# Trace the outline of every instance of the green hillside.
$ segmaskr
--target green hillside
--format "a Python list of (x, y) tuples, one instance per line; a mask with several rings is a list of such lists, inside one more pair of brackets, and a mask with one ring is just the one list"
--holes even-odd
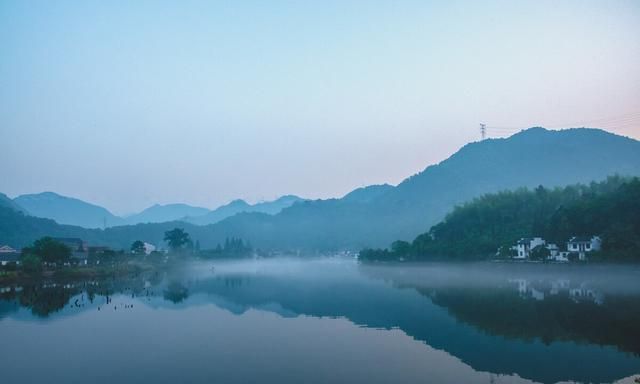
[(427, 232), (416, 237), (413, 242), (397, 241), (393, 243), (390, 250), (379, 250), (366, 249), (361, 252), (362, 260), (387, 260), (398, 259), (413, 260), (441, 258), (463, 260), (493, 257), (499, 247), (512, 245), (522, 237), (540, 236), (553, 243), (561, 244), (573, 236), (585, 236), (600, 235), (603, 240), (603, 250), (598, 257), (614, 260), (640, 260), (640, 178), (625, 179), (620, 177), (611, 177), (604, 182), (550, 189), (541, 186), (532, 190), (522, 189), (485, 195), (456, 208), (440, 223), (434, 226)]

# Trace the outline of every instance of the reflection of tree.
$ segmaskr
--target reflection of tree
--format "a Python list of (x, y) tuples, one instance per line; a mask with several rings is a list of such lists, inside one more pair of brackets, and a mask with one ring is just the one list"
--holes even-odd
[(574, 301), (566, 294), (548, 296), (543, 300), (525, 300), (514, 290), (507, 288), (473, 288), (449, 287), (435, 290), (418, 289), (421, 293), (428, 294), (437, 305), (444, 307), (459, 320), (474, 326), (490, 334), (528, 340), (538, 338), (547, 343), (559, 340), (569, 340), (616, 346), (622, 350), (640, 355), (640, 313), (640, 297), (634, 296), (609, 297), (601, 306), (591, 301), (581, 302)]
[(168, 286), (164, 293), (164, 298), (174, 303), (180, 303), (188, 297), (188, 290), (185, 286), (178, 282), (171, 282)]
[(241, 287), (243, 284), (243, 277), (241, 276), (225, 276), (224, 279), (224, 283), (226, 287), (230, 288)]
[[(45, 317), (64, 308), (74, 296), (86, 293), (88, 302), (93, 303), (97, 295), (107, 297), (116, 293), (126, 294), (134, 297), (140, 295), (145, 289), (145, 281), (154, 280), (157, 272), (143, 274), (138, 274), (134, 276), (121, 276), (117, 278), (110, 276), (95, 280), (86, 281), (82, 279), (62, 279), (36, 283), (32, 282), (23, 286), (19, 289), (12, 288), (11, 290), (0, 293), (0, 301), (11, 301), (16, 300), (22, 307), (30, 308), (33, 314), (39, 317)], [(84, 295), (80, 300), (71, 305), (84, 306)]]
[(61, 285), (56, 284), (45, 288), (33, 285), (23, 287), (22, 291), (18, 293), (18, 298), (21, 305), (25, 307), (30, 308), (33, 314), (42, 317), (46, 317), (51, 313), (61, 310), (68, 303), (70, 298), (78, 293), (78, 289), (73, 289), (65, 288)]

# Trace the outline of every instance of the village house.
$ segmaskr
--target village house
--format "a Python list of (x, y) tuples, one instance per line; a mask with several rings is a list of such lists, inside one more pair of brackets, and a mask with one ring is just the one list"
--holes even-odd
[(601, 250), (601, 240), (599, 236), (585, 237), (572, 236), (566, 244), (566, 250), (562, 250), (557, 244), (551, 243), (547, 243), (546, 240), (540, 237), (524, 238), (519, 239), (514, 247), (510, 249), (516, 252), (512, 258), (516, 260), (527, 260), (531, 258), (532, 251), (538, 247), (544, 247), (548, 252), (546, 259), (550, 261), (564, 262), (568, 262), (573, 255), (577, 260), (585, 261), (587, 253)]
[(529, 258), (531, 250), (540, 245), (544, 245), (546, 244), (545, 240), (539, 237), (535, 237), (533, 238), (522, 238), (517, 242), (516, 247), (517, 254), (513, 259), (520, 259), (524, 260)]
[(594, 251), (599, 251), (601, 248), (601, 241), (600, 237), (596, 236), (588, 237), (583, 237), (573, 236), (567, 243), (567, 251), (570, 253), (577, 253), (579, 260), (586, 260), (586, 253)]
[(18, 263), (20, 254), (17, 250), (7, 245), (4, 245), (0, 246), (0, 265), (4, 266), (8, 264), (9, 263), (14, 263), (12, 262)]

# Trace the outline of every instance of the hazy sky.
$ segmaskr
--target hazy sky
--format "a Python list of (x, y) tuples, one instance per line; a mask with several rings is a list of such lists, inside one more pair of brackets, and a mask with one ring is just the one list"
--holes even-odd
[(554, 128), (570, 125), (597, 126), (640, 139), (640, 1), (356, 1), (201, 1), (0, 1), (0, 191), (12, 196), (49, 190), (100, 204), (117, 213), (129, 213), (154, 203), (183, 202), (212, 207), (238, 197), (254, 201), (291, 193), (311, 198), (336, 197), (367, 183), (394, 183), (454, 153), (461, 145), (479, 139), (478, 122), (488, 123), (490, 136), (504, 136), (516, 129), (540, 124)]

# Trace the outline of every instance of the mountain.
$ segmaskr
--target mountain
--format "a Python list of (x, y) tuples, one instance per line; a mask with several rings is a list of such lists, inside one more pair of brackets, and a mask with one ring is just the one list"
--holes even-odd
[(240, 199), (233, 201), (226, 205), (220, 207), (202, 216), (193, 216), (185, 218), (185, 221), (197, 225), (205, 225), (217, 223), (222, 220), (240, 213), (252, 212), (261, 213), (272, 215), (276, 214), (298, 202), (303, 201), (300, 197), (292, 195), (288, 195), (280, 197), (276, 200), (268, 202), (263, 202), (252, 205)]
[(164, 247), (164, 232), (178, 227), (186, 230), (194, 240), (208, 238), (210, 234), (210, 228), (192, 225), (187, 223), (174, 221), (162, 223), (142, 224), (117, 226), (104, 229), (91, 229), (78, 226), (59, 224), (52, 219), (30, 216), (6, 207), (0, 206), (0, 244), (6, 244), (18, 249), (31, 244), (36, 240), (44, 236), (81, 238), (91, 245), (109, 246), (115, 249), (128, 249), (134, 241), (140, 240)]
[[(258, 204), (263, 212), (250, 211), (256, 207), (241, 201), (235, 201), (204, 216), (216, 214), (214, 225), (198, 226), (182, 222), (113, 227), (103, 231), (82, 231), (92, 243), (128, 248), (135, 239), (154, 243), (161, 242), (164, 230), (182, 226), (204, 249), (214, 247), (229, 237), (239, 237), (257, 247), (265, 249), (338, 250), (346, 249), (357, 250), (369, 247), (385, 247), (395, 240), (411, 240), (444, 218), (454, 207), (481, 195), (522, 187), (532, 188), (542, 185), (548, 188), (603, 180), (611, 175), (640, 176), (640, 142), (596, 129), (573, 129), (551, 131), (540, 128), (532, 128), (504, 139), (490, 139), (466, 145), (450, 157), (401, 182), (398, 186), (357, 190), (341, 199), (298, 201), (276, 213), (264, 213), (266, 203)], [(36, 236), (22, 231), (29, 231), (28, 225), (22, 230), (15, 226), (5, 225), (0, 231), (0, 239), (19, 236), (24, 240)], [(65, 228), (58, 227), (53, 228), (58, 233), (80, 234), (75, 227)], [(15, 200), (31, 214), (38, 215), (31, 206)], [(36, 218), (25, 216), (22, 220), (32, 221)], [(38, 234), (47, 232), (39, 229)]]
[(257, 203), (252, 206), (251, 212), (257, 212), (264, 213), (272, 215), (276, 214), (298, 202), (306, 200), (294, 195), (285, 195), (273, 201), (269, 201)]
[(273, 215), (303, 199), (293, 195), (283, 196), (273, 201), (259, 203), (252, 205), (242, 200), (235, 200), (212, 211), (206, 208), (180, 204), (154, 205), (136, 214), (123, 218), (114, 215), (104, 208), (78, 199), (64, 196), (51, 192), (42, 192), (44, 193), (22, 195), (12, 200), (5, 195), (0, 194), (0, 206), (6, 206), (11, 208), (36, 217), (52, 219), (58, 223), (78, 226), (86, 228), (98, 228), (140, 224), (145, 223), (158, 223), (171, 222), (179, 220), (197, 225), (209, 225), (242, 212), (258, 212)]
[(342, 201), (355, 202), (369, 202), (373, 200), (377, 199), (386, 193), (394, 189), (394, 187), (388, 184), (383, 184), (381, 185), (373, 185), (356, 189), (342, 197)]
[(6, 195), (2, 193), (0, 193), (0, 207), (2, 207), (10, 209), (19, 212), (26, 213), (26, 211), (20, 206)]
[(156, 204), (138, 213), (125, 218), (128, 224), (149, 223), (158, 223), (177, 220), (192, 216), (201, 216), (210, 212), (210, 210), (206, 208), (192, 206), (185, 204), (172, 204), (162, 205)]
[[(640, 142), (596, 129), (547, 130), (542, 128), (531, 128), (504, 139), (489, 139), (466, 145), (446, 160), (431, 166), (371, 199), (354, 198), (350, 193), (342, 199), (311, 201), (296, 204), (271, 217), (256, 215), (236, 215), (213, 225), (213, 232), (247, 239), (257, 246), (281, 248), (340, 249), (357, 249), (386, 246), (396, 239), (411, 240), (441, 220), (456, 206), (483, 194), (522, 187), (552, 187), (603, 180), (609, 175), (640, 176)], [(355, 197), (371, 191), (354, 191)]]
[[(550, 189), (539, 187), (532, 189), (520, 189), (484, 195), (455, 208), (445, 219), (427, 232), (416, 237), (411, 243), (402, 241), (392, 243), (391, 250), (364, 250), (359, 253), (362, 260), (421, 260), (436, 259), (465, 260), (494, 258), (499, 248), (501, 257), (512, 257), (511, 248), (519, 239), (539, 236), (565, 250), (566, 243), (572, 236), (580, 236), (589, 239), (595, 235), (601, 236), (603, 240), (601, 252), (588, 257), (618, 261), (636, 261), (640, 259), (640, 178), (609, 177), (604, 182)], [(531, 257), (541, 259), (545, 254), (539, 253)]]
[(52, 192), (42, 192), (44, 193), (21, 195), (14, 199), (15, 203), (22, 207), (33, 216), (52, 219), (61, 224), (75, 225), (87, 228), (100, 228), (104, 226), (110, 226), (119, 225), (124, 223), (123, 219), (114, 215), (104, 208), (78, 199), (62, 196)]
[(386, 223), (395, 229), (399, 239), (409, 240), (439, 221), (455, 206), (483, 194), (524, 187), (532, 188), (541, 185), (551, 187), (605, 180), (609, 175), (640, 176), (640, 142), (596, 129), (585, 129), (547, 130), (543, 128), (530, 128), (505, 139), (490, 139), (466, 145), (449, 158), (438, 164), (429, 167), (399, 184), (392, 193), (387, 193), (375, 202), (376, 208), (381, 216), (391, 216), (391, 221)]

